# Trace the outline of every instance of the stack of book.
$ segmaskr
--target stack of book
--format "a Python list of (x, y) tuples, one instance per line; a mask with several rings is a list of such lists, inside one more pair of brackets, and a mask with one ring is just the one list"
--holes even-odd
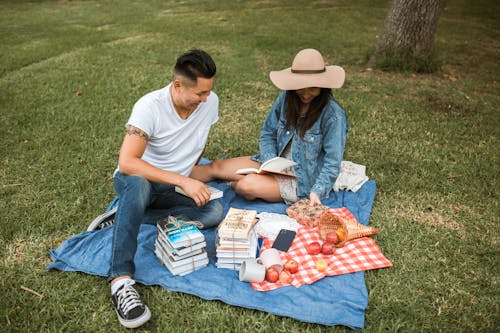
[(173, 275), (185, 275), (208, 265), (208, 256), (206, 250), (206, 244), (204, 236), (200, 231), (196, 225), (192, 224), (172, 223), (172, 220), (162, 220), (157, 223), (158, 232), (158, 236), (155, 242), (155, 253), (162, 264), (166, 266)]
[(217, 259), (216, 266), (219, 268), (226, 268), (235, 270), (239, 270), (243, 261), (256, 258), (257, 248), (257, 235), (253, 227), (256, 221), (256, 211), (252, 210), (236, 209), (231, 207), (226, 216), (219, 226), (216, 239), (216, 253)]

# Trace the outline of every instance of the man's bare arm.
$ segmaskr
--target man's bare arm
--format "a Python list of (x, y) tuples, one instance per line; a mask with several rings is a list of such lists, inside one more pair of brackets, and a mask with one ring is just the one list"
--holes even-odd
[(142, 130), (134, 126), (130, 125), (128, 125), (126, 129), (126, 134), (129, 135), (136, 135), (144, 139), (147, 143), (148, 139), (149, 139), (147, 134)]
[(119, 159), (119, 169), (122, 174), (137, 176), (147, 179), (152, 182), (180, 186), (196, 203), (199, 206), (206, 204), (210, 196), (210, 193), (205, 184), (197, 180), (189, 178), (177, 173), (159, 169), (145, 161), (141, 158), (147, 146), (148, 136), (144, 131), (136, 127), (128, 125), (126, 132), (121, 148)]

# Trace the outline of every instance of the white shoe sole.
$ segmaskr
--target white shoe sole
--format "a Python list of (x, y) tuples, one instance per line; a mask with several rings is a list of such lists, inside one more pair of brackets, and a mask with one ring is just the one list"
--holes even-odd
[(131, 328), (136, 328), (142, 325), (147, 322), (150, 318), (151, 317), (151, 313), (148, 307), (145, 304), (145, 311), (142, 316), (139, 317), (133, 320), (127, 320), (123, 319), (117, 314), (119, 321), (124, 327)]
[(97, 226), (104, 220), (110, 216), (114, 215), (116, 213), (117, 209), (117, 207), (115, 207), (110, 210), (102, 214), (95, 218), (89, 226), (88, 225), (87, 231), (92, 231), (96, 230)]

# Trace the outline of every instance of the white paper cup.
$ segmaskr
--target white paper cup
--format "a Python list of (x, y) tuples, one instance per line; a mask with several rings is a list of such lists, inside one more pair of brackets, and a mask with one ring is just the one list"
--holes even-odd
[(261, 282), (265, 279), (266, 267), (254, 260), (245, 260), (242, 264), (239, 273), (239, 280), (245, 282)]
[(283, 266), (281, 260), (280, 255), (278, 250), (274, 248), (268, 248), (261, 252), (260, 256), (257, 260), (258, 263), (260, 263), (265, 266), (266, 269), (272, 267), (276, 268), (280, 273), (283, 268)]

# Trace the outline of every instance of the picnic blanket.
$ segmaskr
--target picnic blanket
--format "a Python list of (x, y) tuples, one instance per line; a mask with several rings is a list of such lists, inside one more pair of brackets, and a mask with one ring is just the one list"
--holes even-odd
[[(215, 268), (215, 229), (203, 230), (207, 243), (210, 265), (185, 276), (173, 276), (166, 267), (162, 266), (154, 253), (154, 243), (157, 233), (155, 225), (142, 224), (138, 239), (138, 247), (135, 259), (136, 272), (134, 277), (136, 281), (145, 285), (159, 285), (170, 291), (188, 293), (207, 300), (219, 300), (228, 304), (263, 311), (277, 315), (290, 317), (297, 320), (331, 326), (341, 325), (360, 330), (364, 327), (364, 315), (369, 301), (363, 271), (359, 272), (326, 277), (312, 284), (303, 285), (299, 288), (288, 286), (265, 292), (254, 291), (249, 283), (238, 281), (238, 271)], [(100, 276), (107, 276), (111, 251), (112, 227), (98, 231), (82, 232), (63, 242), (57, 249), (49, 251), (53, 262), (45, 268), (71, 272), (77, 271)], [(323, 203), (333, 208), (346, 207), (360, 223), (367, 225), (369, 220), (376, 189), (375, 181), (371, 180), (363, 185), (361, 189), (356, 192), (341, 191), (332, 193)], [(268, 203), (259, 200), (248, 201), (237, 195), (227, 184), (210, 184), (224, 191), (224, 196), (221, 200), (226, 214), (229, 207), (245, 209), (254, 209), (260, 212), (286, 214), (286, 205), (281, 203)], [(144, 218), (151, 219), (151, 214)]]

